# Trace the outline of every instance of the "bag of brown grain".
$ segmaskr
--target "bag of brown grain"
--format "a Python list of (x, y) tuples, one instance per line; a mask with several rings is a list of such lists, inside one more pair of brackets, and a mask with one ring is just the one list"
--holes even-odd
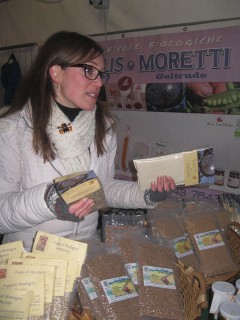
[(114, 244), (115, 242), (116, 234), (126, 231), (129, 233), (133, 232), (139, 229), (144, 229), (146, 224), (146, 210), (142, 209), (124, 209), (118, 208), (120, 209), (110, 209), (104, 212), (102, 216), (102, 227), (101, 231), (102, 235), (102, 240), (107, 244)]
[(78, 297), (78, 301), (80, 305), (82, 310), (89, 310), (91, 314), (92, 315), (98, 320), (103, 320), (107, 319), (107, 317), (98, 293), (92, 282), (91, 278), (88, 273), (86, 266), (87, 265), (83, 265), (81, 271), (80, 277), (78, 279), (78, 286), (77, 291)]
[(98, 293), (102, 304), (107, 315), (107, 320), (120, 320), (124, 319), (139, 320), (139, 311), (138, 294), (127, 272), (120, 254), (117, 247), (105, 245), (99, 248), (93, 248), (91, 252), (89, 252), (85, 263), (88, 273), (91, 278), (92, 282)]
[(137, 246), (138, 264), (139, 294), (140, 315), (140, 319), (144, 320), (151, 319), (164, 319), (179, 320), (184, 319), (183, 306), (181, 299), (180, 290), (178, 283), (176, 264), (176, 258), (171, 248), (159, 242), (146, 238), (138, 242)]
[(210, 205), (207, 201), (204, 205), (204, 202), (198, 203), (193, 201), (185, 208), (184, 220), (188, 234), (190, 237), (200, 262), (202, 271), (206, 278), (237, 272), (238, 271), (238, 267), (233, 260), (222, 228), (216, 215), (212, 209), (214, 205)]
[[(150, 228), (151, 228), (153, 236), (159, 239), (162, 239), (166, 241), (170, 241), (174, 249), (176, 257), (186, 266), (190, 266), (196, 271), (200, 271), (200, 264), (190, 239), (187, 233), (182, 217), (182, 209), (179, 202), (172, 198), (171, 202), (173, 205), (167, 208), (160, 206), (160, 205), (153, 209), (149, 209), (147, 213), (147, 220)], [(179, 206), (175, 205), (178, 204)]]

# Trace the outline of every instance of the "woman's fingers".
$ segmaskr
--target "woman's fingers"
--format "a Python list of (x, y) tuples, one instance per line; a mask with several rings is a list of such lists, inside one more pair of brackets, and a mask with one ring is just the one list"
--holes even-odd
[(78, 217), (84, 217), (90, 213), (91, 212), (94, 205), (94, 201), (91, 199), (85, 198), (69, 206), (69, 213), (73, 214)]
[(169, 192), (176, 189), (176, 185), (172, 177), (164, 176), (158, 176), (157, 179), (157, 183), (153, 182), (151, 183), (151, 187), (152, 191), (157, 191), (162, 192), (164, 191)]
[(172, 177), (168, 177), (169, 181), (169, 185), (171, 190), (175, 190), (176, 189), (176, 185), (175, 182)]

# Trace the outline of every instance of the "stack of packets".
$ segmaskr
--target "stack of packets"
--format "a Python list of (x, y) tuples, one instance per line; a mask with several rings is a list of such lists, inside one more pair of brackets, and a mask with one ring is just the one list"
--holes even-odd
[(92, 211), (103, 209), (107, 207), (107, 205), (104, 193), (103, 188), (98, 178), (93, 170), (87, 172), (77, 173), (56, 178), (54, 181), (55, 188), (57, 192), (65, 202), (66, 204), (70, 204), (75, 202), (86, 197), (93, 199), (95, 204)]
[(22, 241), (0, 245), (0, 319), (23, 320), (41, 320), (66, 319), (74, 294), (76, 280), (80, 274), (82, 266), (85, 260), (88, 244), (67, 239), (39, 231), (36, 235), (32, 250), (31, 252), (25, 252)]
[(228, 210), (231, 216), (231, 221), (240, 223), (240, 195), (230, 194), (226, 193), (222, 193), (219, 197), (220, 198), (220, 202), (225, 209)]
[(184, 185), (186, 186), (202, 184), (206, 185), (214, 183), (214, 173), (213, 150), (212, 148), (202, 148), (195, 150), (171, 154), (168, 155), (150, 158), (145, 159), (133, 160), (135, 167), (137, 171), (138, 182), (141, 189), (144, 190), (148, 188), (152, 181), (155, 181), (156, 177), (156, 173), (159, 175), (164, 176), (164, 175), (172, 177), (177, 185)]
[(115, 235), (116, 240), (115, 244), (111, 243), (97, 244), (94, 247), (89, 245), (88, 253), (80, 277), (81, 282), (78, 288), (79, 296), (83, 309), (88, 308), (97, 320), (102, 320), (111, 319), (118, 320), (129, 319), (133, 320), (146, 319), (160, 319), (183, 320), (183, 307), (176, 266), (176, 261), (172, 248), (154, 240), (139, 229), (133, 229), (132, 232), (125, 230), (118, 230)]

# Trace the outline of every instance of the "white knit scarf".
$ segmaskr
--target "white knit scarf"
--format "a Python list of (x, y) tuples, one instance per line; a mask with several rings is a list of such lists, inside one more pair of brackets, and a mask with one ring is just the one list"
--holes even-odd
[[(48, 126), (47, 131), (53, 144), (56, 151), (57, 156), (60, 158), (67, 173), (68, 174), (85, 171), (88, 171), (90, 167), (90, 153), (89, 148), (94, 139), (95, 131), (95, 114), (96, 108), (92, 111), (88, 111), (82, 110), (72, 123), (70, 121), (68, 118), (60, 109), (56, 104), (53, 104), (52, 117)], [(62, 128), (62, 124), (66, 124), (68, 129), (64, 132), (61, 128)]]

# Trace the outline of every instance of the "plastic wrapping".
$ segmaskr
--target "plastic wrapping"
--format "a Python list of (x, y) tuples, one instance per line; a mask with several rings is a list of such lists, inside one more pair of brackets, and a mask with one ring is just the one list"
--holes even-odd
[(200, 271), (200, 264), (197, 256), (194, 249), (190, 238), (187, 233), (184, 222), (182, 218), (182, 206), (180, 201), (173, 199), (168, 201), (168, 206), (161, 206), (161, 204), (154, 209), (148, 210), (148, 217), (147, 219), (152, 231), (153, 236), (159, 239), (162, 239), (170, 242), (174, 250), (176, 257), (186, 266), (190, 266), (196, 271)]
[(148, 320), (149, 319), (164, 319), (179, 320), (184, 319), (183, 306), (181, 299), (180, 290), (178, 284), (176, 262), (176, 258), (171, 248), (159, 242), (146, 238), (139, 241), (137, 247), (139, 279), (139, 293), (140, 315), (140, 319)]
[(129, 277), (120, 254), (117, 247), (104, 245), (99, 247), (89, 251), (89, 253), (85, 263), (88, 273), (91, 278), (93, 284), (99, 294), (100, 299), (109, 320), (120, 320), (124, 319), (139, 320), (139, 313), (138, 294), (132, 282)]
[(142, 209), (111, 209), (102, 215), (102, 239), (105, 243), (110, 244), (115, 244), (115, 238), (117, 231), (127, 231), (130, 233), (136, 229), (143, 229), (146, 225), (146, 210)]
[(232, 258), (230, 249), (229, 249), (224, 232), (216, 213), (214, 214), (215, 205), (208, 202), (192, 202), (187, 203), (185, 209), (184, 220), (186, 227), (186, 229), (190, 237), (201, 264), (201, 269), (205, 277), (211, 277), (232, 272), (237, 272), (238, 268)]
[(139, 187), (143, 190), (147, 189), (151, 183), (151, 182), (155, 180), (156, 172), (161, 172), (161, 175), (171, 176), (174, 180), (177, 185), (183, 185), (187, 186), (201, 184), (210, 184), (214, 183), (214, 173), (213, 152), (213, 148), (201, 148), (190, 151), (181, 152), (152, 158), (142, 159), (133, 160), (135, 168), (136, 168)]
[(209, 212), (209, 214), (214, 215), (215, 215), (216, 220), (222, 230), (226, 230), (228, 226), (228, 224), (232, 221), (232, 217), (229, 211), (222, 205), (221, 201), (203, 200), (193, 201), (195, 200), (187, 200), (189, 201), (184, 201), (184, 211), (186, 214), (190, 214), (195, 211), (198, 211), (201, 215), (201, 212)]
[(81, 307), (84, 310), (89, 310), (92, 315), (98, 320), (103, 320), (107, 319), (106, 313), (104, 309), (100, 299), (99, 294), (94, 286), (91, 278), (89, 275), (86, 265), (84, 265), (81, 270), (81, 274), (78, 280), (78, 296), (80, 301)]

